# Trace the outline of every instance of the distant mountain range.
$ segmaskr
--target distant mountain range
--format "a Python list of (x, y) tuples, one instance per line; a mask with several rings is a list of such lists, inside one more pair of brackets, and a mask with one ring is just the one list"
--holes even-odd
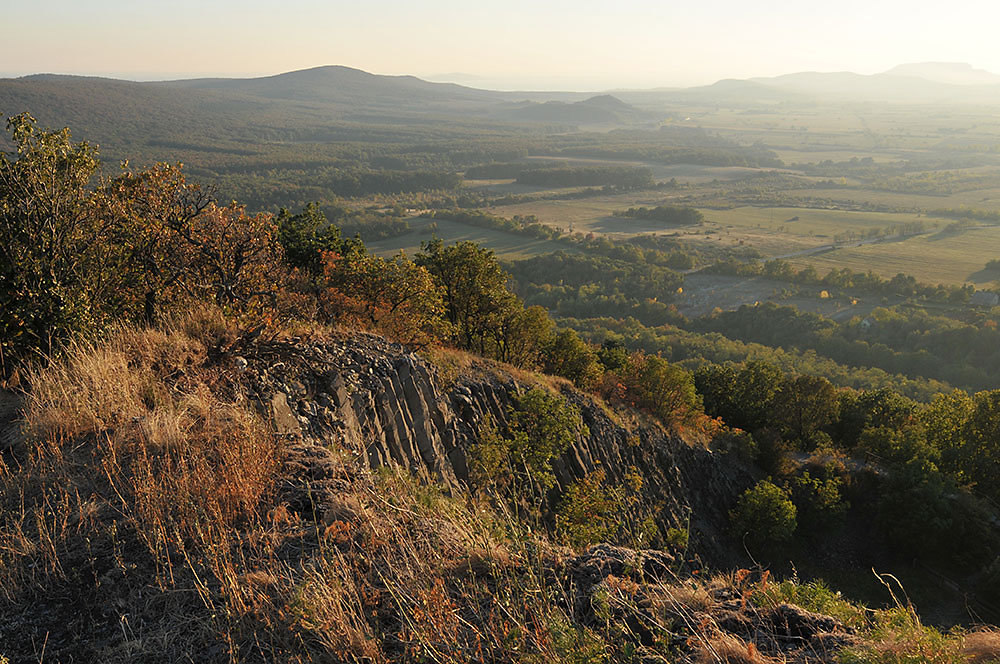
[(512, 119), (538, 121), (553, 123), (566, 122), (585, 124), (617, 123), (636, 118), (640, 115), (636, 108), (611, 95), (597, 95), (581, 101), (569, 103), (555, 100), (538, 103), (527, 101), (509, 110), (506, 115)]
[(209, 137), (216, 141), (343, 141), (345, 126), (429, 124), (436, 118), (452, 118), (448, 122), (563, 125), (568, 126), (654, 124), (679, 106), (703, 104), (845, 103), (872, 102), (915, 104), (1000, 104), (1000, 76), (963, 64), (934, 62), (902, 65), (878, 74), (803, 72), (768, 78), (728, 79), (706, 86), (682, 89), (630, 90), (595, 96), (571, 92), (498, 92), (450, 83), (429, 82), (412, 76), (382, 76), (343, 66), (327, 66), (257, 78), (214, 78), (142, 83), (105, 78), (43, 74), (0, 80), (0, 115), (30, 111), (46, 126), (71, 126), (77, 136), (110, 145), (134, 144), (139, 137), (148, 142)]
[(773, 77), (744, 79), (726, 79), (708, 86), (668, 91), (679, 98), (728, 101), (740, 98), (750, 101), (803, 101), (809, 99), (824, 101), (899, 103), (907, 104), (954, 103), (991, 104), (1000, 103), (1000, 75), (976, 69), (965, 63), (938, 63), (931, 62), (901, 65), (882, 73), (866, 75), (849, 72), (800, 72)]
[(916, 77), (939, 83), (959, 85), (1000, 85), (1000, 75), (983, 70), (973, 68), (970, 64), (961, 63), (926, 62), (900, 65), (886, 72), (889, 75)]
[[(428, 82), (412, 76), (382, 76), (343, 66), (326, 66), (259, 78), (214, 78), (151, 82), (137, 82), (105, 78), (43, 74), (0, 80), (0, 115), (31, 112), (43, 126), (71, 126), (75, 136), (112, 148), (145, 144), (192, 144), (210, 138), (213, 144), (231, 142), (236, 150), (239, 143), (261, 141), (280, 142), (364, 140), (360, 127), (400, 127), (432, 124), (437, 120), (447, 120), (451, 129), (457, 124), (518, 125), (523, 123), (570, 126), (630, 123), (644, 115), (622, 101), (606, 95), (585, 99), (581, 93), (515, 93), (490, 91), (448, 83)], [(376, 139), (386, 140), (386, 129)]]

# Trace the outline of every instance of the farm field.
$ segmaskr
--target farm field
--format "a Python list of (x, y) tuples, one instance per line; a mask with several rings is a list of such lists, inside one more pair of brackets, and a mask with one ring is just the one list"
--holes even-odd
[(941, 195), (876, 190), (856, 187), (841, 189), (797, 189), (786, 193), (793, 198), (829, 198), (840, 201), (847, 201), (904, 208), (931, 210), (952, 209), (963, 207), (992, 210), (1000, 210), (1000, 187), (992, 187)]
[(831, 240), (837, 235), (851, 231), (861, 233), (875, 229), (882, 229), (898, 224), (914, 222), (940, 223), (940, 220), (932, 220), (916, 214), (799, 208), (795, 207), (752, 207), (747, 206), (724, 210), (702, 210), (709, 222), (730, 229), (760, 229), (777, 230), (789, 235)]
[(653, 206), (669, 203), (670, 199), (678, 195), (673, 192), (648, 191), (568, 200), (541, 200), (489, 208), (491, 214), (508, 217), (519, 215), (525, 216), (534, 215), (543, 223), (568, 231), (572, 227), (573, 232), (596, 232), (623, 235), (677, 229), (665, 229), (663, 225), (635, 220), (613, 220), (613, 222), (626, 222), (622, 224), (612, 223), (609, 227), (609, 219), (614, 211), (634, 206)]
[(891, 152), (874, 150), (869, 151), (859, 150), (844, 150), (822, 145), (816, 145), (810, 148), (801, 146), (797, 148), (777, 147), (772, 148), (783, 162), (790, 165), (799, 164), (815, 164), (826, 160), (837, 161), (848, 161), (853, 158), (861, 159), (870, 158), (877, 163), (887, 163), (899, 160), (902, 156), (896, 151)]
[(835, 250), (818, 255), (792, 259), (792, 263), (800, 266), (811, 265), (822, 273), (834, 268), (848, 268), (855, 271), (873, 271), (885, 277), (891, 277), (898, 273), (911, 275), (921, 282), (951, 284), (971, 283), (979, 287), (989, 287), (996, 282), (998, 275), (984, 270), (984, 264), (1000, 255), (1000, 226), (984, 226), (955, 232), (943, 231), (896, 241)]
[(762, 170), (756, 168), (732, 166), (707, 166), (692, 164), (664, 164), (648, 161), (603, 159), (579, 157), (569, 157), (561, 155), (539, 155), (525, 158), (525, 162), (529, 164), (533, 161), (549, 162), (554, 161), (564, 162), (570, 166), (605, 166), (644, 167), (650, 169), (655, 180), (668, 180), (675, 177), (680, 183), (690, 183), (695, 184), (711, 182), (715, 180), (734, 180), (746, 177)]
[(777, 257), (830, 244), (836, 236), (851, 232), (861, 234), (865, 232), (911, 222), (924, 222), (931, 228), (948, 224), (951, 220), (929, 218), (913, 213), (890, 213), (786, 207), (758, 207), (744, 206), (725, 210), (701, 208), (707, 222), (699, 226), (666, 226), (657, 222), (613, 217), (613, 211), (635, 206), (655, 206), (671, 202), (670, 194), (661, 192), (638, 193), (573, 200), (544, 200), (491, 208), (490, 213), (504, 216), (535, 215), (541, 222), (566, 230), (604, 234), (619, 238), (646, 233), (668, 234), (699, 244), (709, 242), (753, 247), (767, 257)]

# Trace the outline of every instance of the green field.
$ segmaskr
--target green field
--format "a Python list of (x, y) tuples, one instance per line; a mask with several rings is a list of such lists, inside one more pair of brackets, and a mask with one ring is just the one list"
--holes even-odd
[(780, 256), (832, 243), (835, 236), (850, 232), (860, 233), (908, 222), (925, 222), (929, 227), (947, 225), (951, 220), (927, 218), (915, 213), (890, 213), (784, 207), (754, 207), (746, 206), (722, 210), (701, 208), (707, 222), (701, 226), (675, 227), (648, 221), (612, 217), (614, 211), (633, 206), (653, 206), (670, 202), (671, 194), (660, 192), (637, 193), (563, 201), (544, 200), (492, 208), (491, 213), (505, 216), (536, 215), (541, 222), (566, 230), (608, 234), (618, 238), (645, 233), (666, 233), (699, 243), (710, 242), (754, 247), (766, 256)]
[(652, 224), (638, 220), (625, 220), (609, 219), (614, 211), (634, 206), (654, 206), (669, 201), (673, 193), (669, 192), (650, 191), (570, 200), (541, 200), (502, 206), (488, 209), (491, 214), (508, 217), (519, 215), (525, 216), (534, 215), (543, 223), (568, 231), (572, 228), (573, 232), (588, 232), (622, 234), (632, 234), (657, 230), (665, 230), (663, 224)]
[(1000, 257), (1000, 226), (992, 226), (964, 230), (960, 232), (939, 232), (895, 242), (889, 242), (836, 250), (819, 255), (791, 260), (799, 266), (812, 265), (822, 273), (832, 268), (848, 268), (855, 271), (873, 271), (885, 277), (891, 277), (900, 272), (913, 276), (920, 282), (952, 284), (972, 283), (979, 287), (990, 287), (997, 279), (997, 274), (984, 271), (985, 262)]

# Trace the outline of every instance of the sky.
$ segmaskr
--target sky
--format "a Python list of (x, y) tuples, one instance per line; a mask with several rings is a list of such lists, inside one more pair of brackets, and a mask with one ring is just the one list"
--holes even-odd
[(1000, 21), (1000, 3), (987, 0), (932, 3), (921, 0), (841, 0), (837, 2), (806, 0), (626, 0), (606, 1), (584, 0), (326, 0), (169, 0), (38, 0), (12, 3), (3, 9), (4, 35), (0, 42), (0, 76), (15, 76), (44, 72), (110, 76), (140, 80), (210, 76), (259, 76), (329, 64), (345, 65), (380, 74), (406, 74), (496, 89), (562, 89), (593, 90), (701, 85), (721, 79), (776, 75), (798, 71), (850, 71), (871, 74), (908, 62), (938, 61), (966, 63), (1000, 73), (1000, 49), (996, 48), (996, 31)]

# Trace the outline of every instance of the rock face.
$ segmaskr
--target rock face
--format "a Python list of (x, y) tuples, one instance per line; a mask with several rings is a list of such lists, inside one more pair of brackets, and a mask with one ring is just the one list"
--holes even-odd
[[(434, 366), (401, 346), (370, 335), (354, 335), (321, 343), (292, 341), (255, 344), (241, 356), (230, 358), (261, 411), (290, 443), (305, 442), (314, 457), (316, 447), (345, 451), (363, 459), (371, 467), (400, 465), (424, 480), (434, 480), (453, 490), (469, 482), (467, 451), (477, 442), (479, 429), (487, 416), (502, 426), (516, 394), (522, 387), (513, 378), (483, 362), (444, 386)], [(590, 471), (601, 468), (611, 482), (625, 482), (625, 475), (635, 470), (643, 477), (643, 503), (657, 507), (658, 528), (690, 528), (693, 548), (716, 564), (730, 563), (724, 530), (728, 509), (752, 479), (746, 470), (725, 457), (666, 434), (658, 426), (626, 426), (618, 422), (594, 398), (566, 386), (563, 394), (579, 408), (590, 435), (580, 439), (554, 464), (558, 485), (553, 495)]]

